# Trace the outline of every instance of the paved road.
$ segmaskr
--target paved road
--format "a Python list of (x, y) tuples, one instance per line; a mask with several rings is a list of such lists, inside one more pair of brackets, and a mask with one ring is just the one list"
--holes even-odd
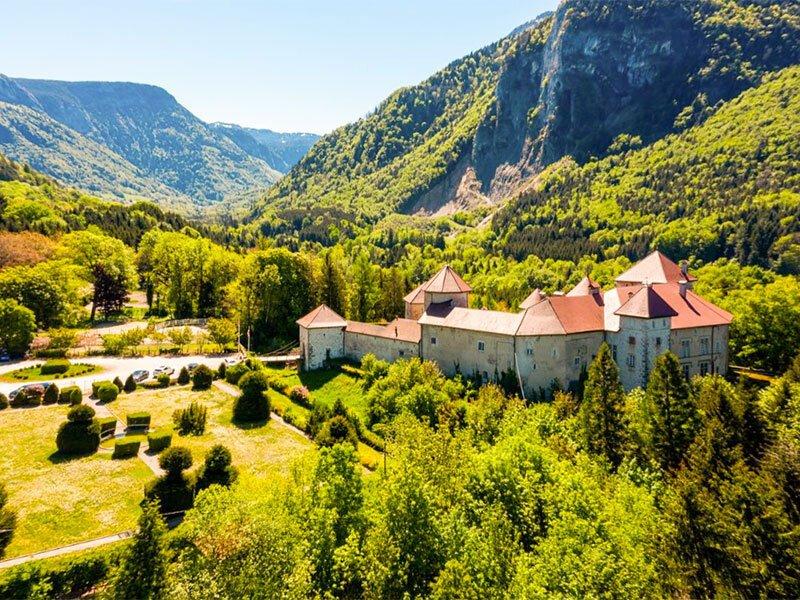
[[(173, 357), (155, 356), (129, 358), (105, 357), (85, 357), (73, 359), (73, 362), (80, 362), (101, 366), (104, 371), (87, 376), (54, 380), (60, 387), (71, 385), (77, 385), (85, 391), (90, 390), (92, 381), (112, 379), (118, 376), (124, 381), (132, 371), (141, 369), (150, 371), (162, 365), (168, 365), (175, 369), (176, 373), (183, 367), (191, 363), (203, 363), (215, 370), (225, 358), (237, 355), (220, 355), (208, 356), (197, 355)], [(3, 364), (0, 368), (0, 375), (19, 369), (42, 363), (42, 359), (36, 359)], [(0, 393), (7, 394), (27, 382), (0, 382)]]
[(125, 531), (123, 532), (83, 542), (68, 545), (57, 548), (0, 561), (0, 569), (8, 568), (36, 560), (54, 557), (83, 550), (85, 550), (112, 543), (131, 537), (134, 531)]

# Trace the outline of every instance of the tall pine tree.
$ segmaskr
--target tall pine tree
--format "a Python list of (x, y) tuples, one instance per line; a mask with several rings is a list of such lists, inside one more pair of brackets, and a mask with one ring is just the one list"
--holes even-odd
[(619, 372), (608, 344), (604, 343), (600, 348), (596, 357), (591, 363), (586, 381), (581, 409), (582, 426), (587, 449), (593, 454), (603, 456), (615, 467), (621, 462), (624, 442), (624, 424), (623, 420), (624, 400), (624, 392), (619, 379)]

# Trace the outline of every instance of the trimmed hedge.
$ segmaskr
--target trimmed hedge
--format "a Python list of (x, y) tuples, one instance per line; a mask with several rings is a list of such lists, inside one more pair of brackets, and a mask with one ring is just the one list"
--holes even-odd
[(100, 434), (101, 438), (106, 436), (110, 434), (113, 435), (115, 431), (116, 427), (117, 421), (116, 417), (111, 416), (109, 417), (98, 418), (98, 423), (100, 430)]
[(240, 362), (227, 368), (225, 374), (225, 381), (230, 384), (234, 385), (238, 385), (241, 378), (250, 371), (249, 367), (244, 362)]
[(112, 456), (113, 459), (130, 458), (137, 455), (140, 447), (140, 440), (130, 440), (123, 438), (116, 440)]
[(206, 390), (210, 388), (213, 382), (214, 375), (211, 369), (203, 363), (196, 368), (192, 374), (192, 389), (198, 391)]
[(35, 356), (38, 358), (43, 358), (47, 359), (54, 358), (65, 358), (67, 354), (68, 349), (63, 348), (59, 348), (53, 349), (48, 348), (46, 349), (42, 349), (35, 351)]
[(97, 398), (98, 391), (101, 386), (106, 385), (113, 385), (113, 382), (109, 380), (100, 380), (92, 382), (92, 397)]
[(313, 409), (314, 405), (310, 394), (308, 390), (305, 386), (293, 386), (289, 392), (289, 398), (295, 403), (309, 409)]
[(158, 499), (160, 511), (163, 514), (187, 510), (193, 506), (194, 498), (194, 485), (192, 479), (181, 473), (175, 476), (167, 475), (152, 480), (145, 486), (144, 495), (147, 500)]
[(87, 454), (96, 452), (100, 442), (100, 428), (98, 422), (94, 417), (95, 413), (94, 408), (81, 404), (71, 408), (67, 416), (68, 421), (62, 424), (57, 432), (56, 444), (59, 451), (65, 454)]
[(169, 430), (158, 430), (147, 435), (148, 445), (148, 450), (153, 453), (160, 452), (170, 447), (172, 439), (172, 432)]
[[(257, 422), (269, 419), (270, 403), (265, 393), (269, 388), (269, 381), (264, 371), (250, 371), (240, 378), (241, 395), (236, 399), (233, 410), (233, 419), (237, 422)], [(228, 375), (233, 370), (229, 368)]]
[(20, 390), (14, 398), (9, 401), (11, 407), (33, 407), (41, 405), (44, 392), (44, 386), (40, 385), (35, 385), (21, 390)]
[(170, 386), (172, 382), (169, 375), (165, 373), (159, 374), (156, 380), (159, 388), (166, 388)]
[(117, 388), (118, 392), (122, 392), (124, 388), (124, 385), (121, 379), (117, 376), (116, 376), (112, 382)]
[(53, 359), (45, 362), (40, 368), (40, 373), (43, 375), (53, 375), (66, 373), (69, 369), (70, 365), (69, 361), (65, 359)]
[(9, 407), (9, 402), (7, 396), (4, 394), (0, 393), (0, 411)]
[(59, 389), (56, 384), (52, 383), (46, 389), (42, 399), (42, 403), (46, 405), (57, 404), (59, 397)]
[(177, 379), (177, 385), (185, 385), (190, 383), (191, 378), (188, 369), (184, 365), (179, 372)]
[(74, 406), (80, 404), (83, 398), (82, 390), (77, 386), (68, 386), (61, 389), (58, 402), (61, 404), (69, 404)]
[(106, 383), (99, 385), (95, 392), (95, 397), (102, 403), (110, 403), (117, 399), (119, 392), (119, 388), (112, 382)]
[(140, 412), (131, 413), (126, 416), (126, 424), (128, 428), (149, 428), (151, 419), (150, 413), (145, 411), (138, 411)]
[(124, 393), (130, 393), (134, 392), (137, 388), (137, 382), (134, 380), (133, 375), (129, 375), (124, 384), (123, 389)]

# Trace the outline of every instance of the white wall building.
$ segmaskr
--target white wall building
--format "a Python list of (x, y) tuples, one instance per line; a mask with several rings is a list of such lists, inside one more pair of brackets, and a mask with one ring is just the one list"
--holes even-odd
[(728, 330), (732, 316), (692, 292), (693, 276), (659, 252), (654, 252), (617, 278), (615, 288), (605, 292), (587, 277), (565, 295), (547, 296), (537, 289), (521, 305), (521, 312), (511, 313), (468, 308), (471, 289), (448, 265), (406, 296), (405, 316), (383, 326), (347, 321), (323, 304), (298, 321), (304, 369), (320, 368), (327, 358), (359, 360), (368, 352), (388, 361), (415, 356), (436, 362), (447, 375), (477, 376), (488, 382), (513, 372), (526, 398), (545, 393), (556, 379), (564, 388), (577, 381), (604, 342), (608, 343), (619, 367), (622, 384), (627, 390), (646, 385), (656, 357), (669, 350), (678, 355), (686, 375), (727, 372), (728, 362)]

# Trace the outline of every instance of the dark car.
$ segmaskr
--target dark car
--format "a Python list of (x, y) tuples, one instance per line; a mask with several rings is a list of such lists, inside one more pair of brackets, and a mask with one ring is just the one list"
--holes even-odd
[(12, 400), (23, 390), (31, 388), (40, 387), (45, 393), (51, 384), (52, 383), (46, 382), (41, 382), (37, 383), (33, 383), (24, 385), (10, 392), (8, 396), (9, 399)]
[(131, 375), (133, 379), (136, 383), (140, 383), (148, 379), (149, 375), (149, 371), (145, 370), (137, 370), (133, 372), (132, 371)]
[(8, 353), (5, 349), (0, 349), (0, 362), (6, 362), (10, 361), (10, 357)]

